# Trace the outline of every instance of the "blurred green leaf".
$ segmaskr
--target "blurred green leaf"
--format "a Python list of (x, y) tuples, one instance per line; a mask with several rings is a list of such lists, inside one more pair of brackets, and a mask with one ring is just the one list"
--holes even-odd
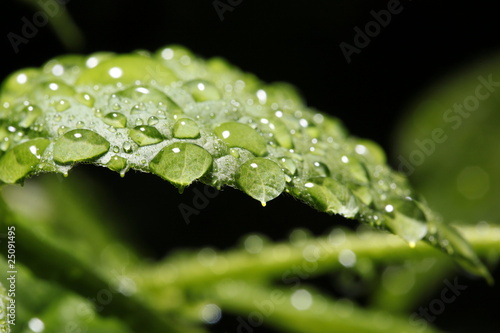
[(496, 54), (488, 59), (482, 59), (476, 64), (457, 71), (445, 79), (441, 80), (432, 88), (421, 94), (409, 108), (397, 129), (396, 141), (397, 162), (399, 169), (409, 175), (416, 188), (423, 194), (432, 208), (440, 212), (446, 221), (455, 221), (463, 223), (476, 223), (483, 220), (496, 224), (500, 223), (500, 211), (498, 203), (500, 202), (500, 150), (498, 146), (500, 139), (500, 55)]

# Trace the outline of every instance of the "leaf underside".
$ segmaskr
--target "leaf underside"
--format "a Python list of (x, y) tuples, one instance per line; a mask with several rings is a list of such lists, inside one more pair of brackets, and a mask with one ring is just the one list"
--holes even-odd
[(41, 68), (28, 68), (14, 73), (3, 82), (0, 98), (0, 182), (17, 183), (30, 176), (45, 172), (67, 173), (74, 165), (84, 162), (106, 167), (123, 175), (130, 169), (153, 173), (170, 182), (181, 190), (195, 180), (219, 188), (229, 186), (236, 187), (264, 204), (285, 192), (324, 212), (357, 219), (377, 228), (389, 230), (401, 236), (411, 245), (423, 239), (453, 256), (471, 271), (487, 277), (488, 273), (463, 238), (450, 227), (446, 225), (415, 196), (404, 177), (394, 172), (386, 165), (384, 152), (378, 145), (370, 141), (349, 136), (338, 119), (307, 107), (292, 86), (283, 83), (265, 84), (252, 75), (241, 71), (219, 58), (202, 60), (181, 46), (169, 46), (152, 53), (139, 51), (126, 55), (98, 53), (87, 56), (69, 55), (50, 60)]

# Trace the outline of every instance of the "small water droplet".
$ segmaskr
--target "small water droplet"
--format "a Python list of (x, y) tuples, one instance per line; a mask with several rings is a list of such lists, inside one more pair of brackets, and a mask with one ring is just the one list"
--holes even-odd
[(126, 169), (127, 165), (127, 159), (124, 158), (120, 156), (115, 155), (113, 156), (112, 156), (110, 160), (106, 165), (110, 170), (122, 173), (122, 171)]
[(103, 122), (107, 124), (116, 128), (125, 128), (127, 124), (127, 117), (121, 113), (117, 112), (112, 112), (107, 114), (102, 118)]
[(158, 118), (154, 116), (150, 116), (148, 119), (147, 124), (151, 126), (153, 126), (157, 124), (158, 124), (159, 120)]
[(135, 105), (131, 108), (131, 114), (140, 114), (146, 111), (146, 105), (143, 103), (141, 102)]
[(128, 153), (132, 153), (133, 151), (133, 145), (128, 141), (127, 141), (123, 143), (123, 148), (124, 152)]

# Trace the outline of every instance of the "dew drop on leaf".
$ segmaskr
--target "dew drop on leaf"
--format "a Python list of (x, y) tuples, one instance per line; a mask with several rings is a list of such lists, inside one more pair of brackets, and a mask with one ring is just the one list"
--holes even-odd
[(56, 102), (54, 106), (56, 110), (56, 111), (61, 112), (65, 111), (71, 106), (69, 102), (65, 99), (61, 99)]
[(268, 159), (259, 157), (250, 160), (241, 165), (237, 173), (236, 180), (239, 188), (249, 195), (263, 204), (277, 197), (283, 192), (286, 183), (284, 174), (280, 166), (276, 163)]
[(142, 126), (137, 126), (129, 130), (129, 135), (132, 140), (140, 146), (145, 146), (155, 144), (163, 141), (163, 137), (159, 131), (154, 127), (146, 125)]
[(34, 171), (34, 167), (39, 163), (41, 156), (51, 141), (46, 139), (38, 138), (20, 144), (11, 149), (0, 158), (0, 180), (6, 183), (15, 183), (25, 178), (32, 171)]
[(119, 172), (121, 173), (127, 166), (127, 159), (124, 158), (120, 156), (115, 155), (113, 156), (112, 156), (110, 160), (106, 165), (109, 169), (113, 171)]
[(82, 129), (77, 129), (65, 133), (55, 142), (54, 146), (53, 155), (54, 161), (60, 164), (68, 164), (74, 162), (87, 161), (97, 159), (108, 151), (110, 147), (110, 143), (100, 135), (90, 130)]
[(81, 92), (83, 93), (78, 93), (75, 97), (78, 102), (88, 107), (93, 107), (95, 102), (95, 98), (91, 95), (87, 93)]
[(248, 125), (235, 122), (227, 122), (220, 125), (214, 129), (215, 134), (230, 147), (240, 147), (248, 150), (257, 156), (264, 156), (267, 152), (267, 147), (266, 140), (255, 130)]
[(412, 247), (427, 235), (428, 227), (425, 215), (411, 198), (392, 198), (388, 201), (389, 203), (384, 208), (387, 213), (386, 224), (391, 231), (405, 239)]
[(174, 124), (173, 131), (173, 136), (176, 138), (182, 139), (183, 138), (192, 139), (196, 138), (200, 136), (200, 132), (199, 128), (197, 124), (194, 120), (187, 118), (181, 118)]
[(183, 142), (176, 142), (162, 149), (150, 162), (149, 166), (152, 172), (176, 185), (182, 192), (182, 189), (201, 177), (212, 167), (212, 156), (206, 150), (199, 146), (194, 144)]
[(23, 113), (24, 115), (22, 119), (19, 123), (19, 126), (23, 128), (27, 128), (31, 126), (42, 113), (42, 110), (38, 107), (34, 105), (29, 105), (24, 108)]
[(183, 87), (192, 95), (195, 101), (200, 102), (211, 100), (219, 100), (221, 97), (220, 93), (214, 85), (210, 82), (203, 80), (193, 80), (185, 83)]
[(107, 114), (102, 118), (103, 122), (107, 124), (116, 128), (125, 128), (127, 124), (127, 117), (121, 113), (117, 112), (111, 112)]

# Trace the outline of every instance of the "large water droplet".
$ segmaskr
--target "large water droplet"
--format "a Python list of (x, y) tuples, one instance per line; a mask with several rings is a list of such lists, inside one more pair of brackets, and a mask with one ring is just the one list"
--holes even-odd
[(146, 125), (142, 126), (137, 126), (129, 130), (129, 134), (130, 138), (140, 146), (145, 146), (155, 144), (163, 141), (163, 137), (159, 131), (154, 127)]
[(271, 160), (263, 158), (254, 158), (241, 165), (236, 176), (236, 181), (240, 189), (255, 199), (260, 201), (263, 205), (267, 202), (275, 198), (283, 192), (286, 183), (284, 174), (280, 166)]
[(221, 97), (220, 93), (214, 85), (210, 82), (203, 80), (193, 80), (185, 83), (183, 86), (193, 97), (197, 102), (201, 102), (209, 100), (219, 100)]
[(78, 129), (67, 132), (56, 141), (54, 145), (53, 155), (54, 161), (61, 164), (65, 164), (82, 161), (87, 161), (97, 159), (108, 151), (110, 147), (110, 145), (108, 141), (98, 134), (90, 130), (82, 129)]
[(288, 157), (281, 157), (279, 158), (278, 159), (278, 163), (282, 166), (285, 173), (289, 175), (289, 176), (293, 176), (296, 172), (297, 171), (297, 167), (293, 159)]
[(409, 198), (392, 198), (384, 208), (387, 213), (389, 213), (385, 223), (391, 231), (400, 236), (413, 246), (427, 234), (428, 228), (425, 215), (418, 206), (415, 201)]
[(162, 149), (153, 159), (149, 164), (150, 169), (154, 173), (176, 185), (182, 191), (183, 188), (204, 175), (212, 167), (212, 156), (204, 149), (194, 144), (183, 142), (176, 142)]
[(116, 128), (125, 128), (127, 124), (127, 117), (124, 115), (118, 112), (112, 112), (107, 114), (102, 118), (103, 122), (107, 124)]
[(235, 122), (227, 122), (222, 124), (214, 129), (215, 134), (230, 147), (240, 147), (248, 150), (257, 156), (264, 156), (267, 152), (267, 147), (266, 140), (255, 130), (248, 125)]
[(194, 120), (187, 118), (180, 118), (175, 124), (173, 130), (173, 136), (177, 138), (183, 138), (192, 139), (196, 138), (200, 136), (200, 132), (199, 128), (197, 124)]
[(153, 81), (161, 85), (168, 85), (178, 79), (176, 77), (171, 70), (161, 64), (161, 63), (146, 56), (138, 55), (118, 55), (101, 62), (94, 67), (84, 70), (76, 82), (77, 85), (93, 85), (97, 82), (104, 85), (109, 84), (115, 85), (117, 83), (128, 84), (132, 84), (138, 81), (148, 83)]
[(10, 94), (15, 96), (19, 96), (24, 94), (30, 91), (35, 85), (38, 78), (40, 74), (40, 70), (31, 68), (20, 70), (10, 75), (4, 82), (2, 86), (2, 92), (5, 94)]
[(351, 218), (355, 217), (359, 209), (357, 201), (350, 190), (346, 186), (331, 178), (313, 178), (311, 181), (305, 184), (306, 191), (310, 194), (313, 206), (320, 210), (331, 214), (333, 213), (340, 214), (346, 217)]
[(60, 96), (69, 96), (73, 97), (76, 93), (72, 87), (61, 81), (55, 80), (45, 82), (37, 85), (34, 90), (35, 95), (41, 96), (40, 98)]
[(32, 172), (37, 164), (39, 163), (41, 156), (50, 142), (50, 140), (38, 138), (20, 144), (8, 151), (0, 158), (0, 180), (6, 183), (15, 183), (23, 179)]

